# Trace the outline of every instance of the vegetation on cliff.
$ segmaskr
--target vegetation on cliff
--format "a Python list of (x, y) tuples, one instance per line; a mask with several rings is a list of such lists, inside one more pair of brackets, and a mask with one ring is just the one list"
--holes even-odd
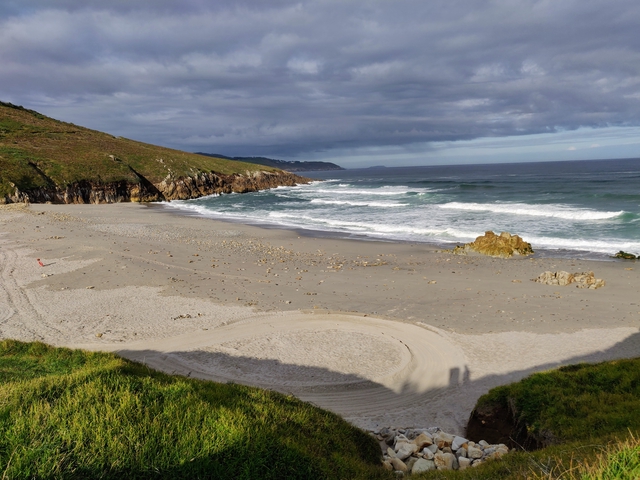
[(327, 171), (346, 170), (335, 163), (320, 161), (290, 161), (260, 157), (228, 157), (223, 155), (198, 152), (198, 154), (212, 157), (221, 158), (252, 163), (271, 167), (293, 172)]
[(28, 343), (6, 340), (0, 343), (0, 470), (3, 478), (143, 478), (328, 479), (391, 478), (380, 466), (380, 450), (375, 440), (368, 434), (352, 426), (338, 416), (288, 396), (256, 388), (210, 382), (163, 374), (112, 354), (55, 348), (39, 343)]
[(239, 161), (209, 157), (146, 144), (96, 131), (52, 119), (22, 107), (0, 102), (0, 200), (13, 201), (94, 202), (157, 200), (194, 197), (213, 193), (254, 190), (283, 184), (290, 185), (305, 179), (272, 168)]

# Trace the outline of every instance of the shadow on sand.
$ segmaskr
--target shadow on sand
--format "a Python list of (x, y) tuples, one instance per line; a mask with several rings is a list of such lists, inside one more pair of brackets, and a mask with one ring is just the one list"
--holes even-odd
[[(464, 434), (466, 421), (478, 398), (493, 387), (517, 381), (533, 373), (571, 364), (592, 363), (622, 358), (640, 357), (640, 332), (633, 334), (608, 349), (570, 358), (561, 362), (542, 363), (532, 368), (510, 372), (503, 375), (491, 375), (471, 380), (472, 372), (468, 369), (451, 368), (449, 372), (449, 384), (421, 391), (408, 381), (397, 391), (357, 375), (340, 373), (319, 367), (295, 365), (273, 360), (231, 355), (219, 352), (189, 351), (162, 352), (151, 350), (118, 350), (117, 354), (165, 372), (196, 378), (255, 386), (293, 395), (312, 404), (339, 414), (348, 420), (368, 418), (377, 419), (377, 427), (391, 426), (418, 427), (440, 426), (444, 429), (454, 426), (452, 433)], [(447, 415), (458, 416), (447, 425), (433, 424), (434, 420), (446, 424)], [(406, 418), (406, 406), (415, 407), (411, 414), (412, 424)], [(365, 422), (367, 428), (375, 428), (375, 422)], [(439, 415), (434, 414), (433, 409), (439, 409)], [(353, 422), (362, 426), (362, 421)], [(465, 410), (455, 412), (453, 408)]]

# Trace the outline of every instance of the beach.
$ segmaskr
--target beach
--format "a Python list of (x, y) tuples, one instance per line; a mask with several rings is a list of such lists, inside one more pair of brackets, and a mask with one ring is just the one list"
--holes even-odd
[[(601, 261), (539, 257), (500, 259), (478, 256), (457, 256), (423, 243), (370, 241), (304, 234), (291, 230), (265, 228), (173, 213), (157, 205), (126, 203), (105, 205), (0, 205), (0, 337), (43, 342), (58, 346), (112, 351), (162, 370), (199, 378), (249, 384), (289, 393), (336, 412), (361, 428), (437, 426), (461, 435), (477, 398), (494, 386), (513, 382), (533, 372), (565, 364), (637, 356), (640, 351), (640, 268), (637, 262)], [(544, 271), (593, 272), (607, 284), (596, 290), (538, 284), (531, 281)]]

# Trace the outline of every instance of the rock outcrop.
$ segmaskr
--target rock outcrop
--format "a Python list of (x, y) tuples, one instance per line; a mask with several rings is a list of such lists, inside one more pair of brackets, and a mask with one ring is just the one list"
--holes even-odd
[(143, 202), (191, 199), (213, 194), (252, 192), (282, 186), (289, 186), (308, 183), (309, 179), (284, 171), (269, 172), (259, 171), (240, 174), (225, 175), (212, 172), (203, 172), (193, 176), (174, 178), (170, 176), (155, 185), (135, 171), (138, 182), (134, 183), (125, 181), (106, 183), (98, 183), (86, 181), (76, 182), (66, 186), (51, 185), (27, 191), (21, 191), (16, 187), (14, 194), (5, 196), (0, 203), (23, 203), (90, 204), (132, 202)]
[(620, 251), (614, 255), (614, 258), (618, 258), (628, 260), (635, 260), (639, 258), (639, 257), (633, 254), (627, 252), (621, 251)]
[(470, 253), (477, 253), (493, 257), (504, 258), (509, 258), (515, 255), (530, 255), (534, 253), (530, 243), (526, 242), (518, 235), (512, 235), (508, 232), (503, 232), (498, 236), (492, 231), (486, 231), (485, 235), (477, 237), (474, 242), (468, 243), (463, 246), (458, 246), (453, 249), (453, 254), (466, 255)]
[(477, 466), (489, 460), (497, 460), (509, 452), (509, 448), (504, 444), (490, 444), (482, 439), (476, 443), (465, 438), (444, 432), (437, 427), (422, 429), (397, 429), (385, 428), (370, 433), (380, 442), (383, 454), (383, 467), (396, 472), (409, 473), (419, 473), (431, 470), (463, 470), (471, 466)]
[(605, 280), (596, 278), (593, 272), (570, 273), (565, 271), (552, 272), (550, 271), (545, 271), (532, 281), (539, 283), (550, 285), (566, 286), (575, 283), (577, 288), (597, 289), (605, 286)]

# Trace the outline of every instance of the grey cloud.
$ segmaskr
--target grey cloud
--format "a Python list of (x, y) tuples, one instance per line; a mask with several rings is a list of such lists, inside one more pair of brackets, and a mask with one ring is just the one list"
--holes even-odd
[(640, 5), (632, 1), (576, 0), (464, 1), (343, 2), (335, 1), (280, 2), (128, 1), (97, 2), (24, 0), (0, 5), (0, 93), (2, 99), (26, 105), (53, 116), (136, 139), (180, 148), (243, 155), (266, 154), (286, 157), (324, 150), (385, 146), (550, 132), (587, 126), (638, 125), (640, 118), (640, 37), (636, 32), (640, 19)]

